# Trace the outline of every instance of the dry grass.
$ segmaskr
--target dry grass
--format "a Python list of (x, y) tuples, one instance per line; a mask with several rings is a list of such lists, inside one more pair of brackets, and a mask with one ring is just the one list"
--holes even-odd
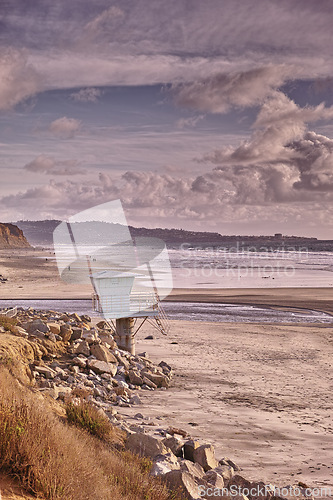
[(13, 327), (17, 325), (17, 320), (14, 318), (8, 317), (4, 315), (0, 315), (0, 326), (1, 326), (6, 330), (4, 331), (8, 331), (14, 334)]
[(104, 415), (94, 406), (91, 403), (81, 399), (79, 403), (70, 402), (66, 404), (66, 412), (68, 423), (86, 431), (90, 434), (107, 443), (117, 448), (124, 447), (124, 441), (127, 435), (113, 426), (108, 418)]
[(19, 385), (4, 366), (0, 368), (0, 469), (18, 478), (27, 490), (51, 500), (157, 500), (167, 500), (181, 498), (176, 495), (170, 495), (164, 486), (157, 480), (149, 476), (148, 470), (150, 466), (149, 461), (142, 459), (123, 450), (116, 450), (111, 447), (110, 442), (105, 442), (81, 430), (63, 423), (55, 416), (40, 396)]

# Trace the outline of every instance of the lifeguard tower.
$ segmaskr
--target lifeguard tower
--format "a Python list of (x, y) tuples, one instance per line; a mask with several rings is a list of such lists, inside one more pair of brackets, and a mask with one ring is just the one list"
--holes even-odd
[(166, 335), (170, 328), (167, 318), (158, 296), (157, 290), (151, 291), (137, 291), (133, 290), (134, 280), (139, 277), (132, 273), (119, 273), (106, 270), (91, 275), (91, 281), (94, 287), (93, 302), (93, 309), (98, 312), (103, 314), (103, 318), (111, 324), (116, 336), (116, 340), (119, 347), (130, 352), (131, 354), (135, 354), (135, 335), (146, 321), (150, 323), (162, 333)]
[(160, 301), (172, 291), (172, 275), (170, 261), (165, 243), (160, 239), (141, 236), (133, 238), (129, 230), (120, 200), (115, 200), (83, 211), (71, 217), (57, 226), (53, 233), (54, 246), (60, 277), (67, 283), (80, 285), (93, 284), (93, 309), (101, 314), (114, 330), (119, 347), (135, 354), (135, 335), (146, 321), (150, 323), (162, 333), (167, 335), (169, 324)]

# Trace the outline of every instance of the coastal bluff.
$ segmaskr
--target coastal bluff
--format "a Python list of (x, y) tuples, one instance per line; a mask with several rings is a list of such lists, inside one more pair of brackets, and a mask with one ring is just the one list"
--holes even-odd
[(22, 230), (15, 225), (8, 223), (0, 223), (0, 249), (15, 248), (22, 248), (31, 247), (24, 235)]

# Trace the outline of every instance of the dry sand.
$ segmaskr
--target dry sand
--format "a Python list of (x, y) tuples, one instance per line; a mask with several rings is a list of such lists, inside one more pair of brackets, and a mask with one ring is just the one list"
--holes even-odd
[[(228, 456), (238, 462), (246, 476), (284, 485), (302, 481), (314, 487), (333, 486), (332, 464), (333, 450), (332, 402), (333, 378), (332, 370), (333, 350), (332, 328), (325, 325), (288, 325), (213, 323), (173, 321), (171, 332), (167, 338), (156, 332), (154, 340), (144, 340), (145, 335), (152, 333), (152, 326), (146, 326), (138, 333), (137, 352), (146, 351), (153, 361), (165, 360), (173, 366), (175, 375), (171, 387), (167, 391), (141, 392), (145, 406), (119, 409), (123, 413), (132, 416), (139, 411), (150, 417), (162, 416), (161, 426), (172, 425), (182, 427), (193, 435), (215, 445), (218, 457)], [(61, 282), (52, 254), (30, 249), (19, 251), (0, 250), (0, 273), (9, 280), (0, 286), (0, 299), (39, 298), (89, 298), (92, 290), (89, 286), (71, 286)], [(282, 288), (280, 289), (174, 290), (170, 300), (177, 300), (238, 303), (283, 308), (287, 307), (316, 309), (333, 314), (333, 295), (331, 288)]]
[(302, 325), (294, 326), (258, 324), (244, 324), (173, 321), (171, 332), (167, 338), (155, 332), (153, 340), (144, 340), (145, 335), (152, 333), (152, 328), (138, 333), (137, 352), (145, 351), (153, 361), (163, 360), (173, 365), (175, 376), (168, 391), (140, 392), (145, 406), (128, 409), (121, 409), (121, 413), (133, 416), (138, 410), (145, 416), (164, 416), (163, 421), (152, 419), (158, 426), (168, 424), (183, 428), (193, 436), (213, 444), (216, 448), (218, 458), (225, 456), (235, 460), (243, 469), (244, 475), (281, 486), (301, 481), (312, 487), (331, 486), (333, 495), (333, 469), (332, 465), (333, 449), (332, 397), (333, 381), (333, 337), (331, 328)]

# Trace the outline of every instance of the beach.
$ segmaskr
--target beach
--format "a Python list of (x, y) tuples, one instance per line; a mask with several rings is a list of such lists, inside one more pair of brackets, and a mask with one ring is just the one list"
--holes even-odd
[[(281, 485), (296, 484), (299, 480), (313, 487), (333, 486), (331, 462), (333, 450), (332, 401), (333, 377), (332, 373), (333, 345), (332, 329), (330, 325), (297, 324), (221, 323), (186, 321), (172, 321), (169, 336), (163, 336), (147, 324), (138, 332), (136, 352), (145, 352), (154, 361), (164, 360), (174, 368), (174, 378), (168, 391), (141, 391), (143, 406), (119, 409), (120, 413), (130, 418), (139, 411), (158, 426), (167, 424), (182, 428), (202, 441), (214, 444), (218, 458), (226, 456), (237, 462), (247, 477)], [(89, 286), (68, 285), (60, 281), (51, 253), (37, 250), (9, 251), (1, 250), (0, 255), (0, 273), (9, 280), (0, 286), (0, 299), (45, 298), (89, 298), (92, 291)], [(333, 313), (332, 288), (256, 289), (176, 289), (167, 300), (238, 303), (280, 308), (313, 309)], [(154, 335), (152, 340), (144, 339), (149, 334)]]

